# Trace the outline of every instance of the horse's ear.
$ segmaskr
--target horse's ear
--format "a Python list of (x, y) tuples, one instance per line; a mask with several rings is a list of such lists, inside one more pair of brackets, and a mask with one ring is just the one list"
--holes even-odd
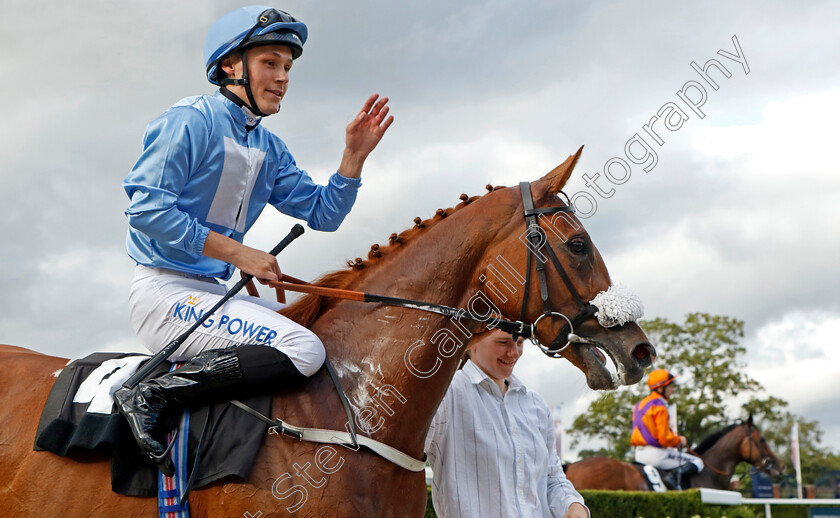
[(746, 422), (746, 423), (748, 426), (752, 426), (753, 424), (753, 417), (752, 413), (750, 413)]
[(582, 145), (576, 153), (568, 157), (565, 162), (558, 166), (539, 180), (532, 183), (532, 192), (535, 200), (544, 200), (555, 197), (565, 185), (571, 175), (575, 165), (582, 153), (583, 147)]

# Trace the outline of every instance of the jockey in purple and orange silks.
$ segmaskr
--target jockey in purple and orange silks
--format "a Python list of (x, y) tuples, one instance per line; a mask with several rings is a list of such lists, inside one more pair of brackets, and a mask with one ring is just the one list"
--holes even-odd
[(700, 472), (704, 466), (703, 461), (696, 456), (681, 452), (677, 448), (686, 446), (686, 438), (673, 432), (670, 427), (669, 420), (668, 401), (676, 389), (675, 376), (664, 369), (657, 369), (650, 373), (647, 384), (651, 390), (651, 394), (635, 405), (633, 411), (633, 428), (630, 445), (635, 447), (635, 458), (637, 462), (668, 470), (682, 467), (682, 472), (685, 476)]

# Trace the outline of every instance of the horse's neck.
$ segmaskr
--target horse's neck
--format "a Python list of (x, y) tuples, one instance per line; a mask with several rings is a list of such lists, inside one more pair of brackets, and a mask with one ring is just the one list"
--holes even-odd
[(736, 428), (721, 438), (707, 451), (700, 456), (717, 485), (724, 489), (728, 489), (729, 483), (737, 465), (742, 459), (740, 453), (739, 447), (742, 436), (740, 429)]
[[(477, 324), (414, 309), (362, 304), (355, 302), (341, 302), (316, 321), (312, 328), (324, 341), (354, 409), (362, 422), (361, 432), (417, 456), (421, 455), (426, 430), (456, 370), (464, 346)], [(420, 300), (462, 308), (480, 286), (474, 284), (474, 275), (482, 251), (461, 242), (441, 242), (428, 235), (390, 257), (386, 256), (370, 267), (350, 288), (371, 293)]]

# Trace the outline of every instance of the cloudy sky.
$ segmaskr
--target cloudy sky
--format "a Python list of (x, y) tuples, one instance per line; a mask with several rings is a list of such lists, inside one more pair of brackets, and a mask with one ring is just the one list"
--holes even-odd
[[(306, 279), (342, 267), (343, 260), (365, 254), (370, 245), (410, 226), (412, 219), (455, 204), (460, 193), (482, 194), (485, 184), (507, 185), (538, 178), (583, 145), (587, 146), (567, 191), (589, 215), (584, 222), (616, 280), (633, 287), (645, 300), (648, 316), (679, 320), (692, 310), (728, 315), (747, 322), (748, 372), (771, 393), (790, 402), (790, 411), (821, 422), (826, 444), (840, 450), (840, 309), (836, 268), (840, 250), (840, 181), (835, 158), (840, 110), (840, 38), (836, 30), (840, 5), (829, 2), (682, 3), (664, 2), (428, 2), (288, 0), (282, 7), (309, 24), (310, 40), (292, 72), (291, 87), (280, 113), (263, 123), (287, 142), (301, 166), (322, 182), (336, 169), (342, 149), (344, 127), (372, 91), (389, 95), (396, 121), (364, 169), (364, 185), (353, 212), (335, 235), (309, 232), (280, 263), (286, 272)], [(0, 341), (64, 357), (79, 357), (96, 350), (139, 350), (128, 322), (127, 295), (133, 264), (124, 253), (126, 198), (120, 183), (139, 154), (144, 126), (181, 97), (213, 92), (203, 73), (202, 50), (205, 31), (218, 16), (242, 4), (237, 2), (32, 2), (5, 1), (0, 27), (3, 121), (0, 127), (0, 210), (8, 233), (1, 248)], [(579, 371), (528, 349), (517, 372), (570, 422), (594, 398)], [(245, 242), (269, 250), (293, 222), (267, 210)], [(709, 70), (715, 89), (691, 67), (715, 58), (727, 71)], [(631, 161), (653, 151), (654, 159)]]

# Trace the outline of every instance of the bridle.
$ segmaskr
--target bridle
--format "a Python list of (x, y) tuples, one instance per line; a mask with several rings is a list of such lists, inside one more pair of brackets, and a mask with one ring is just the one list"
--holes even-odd
[[(547, 243), (545, 231), (539, 226), (538, 216), (561, 212), (575, 213), (569, 203), (557, 207), (535, 208), (529, 182), (521, 182), (519, 185), (522, 197), (528, 242), (527, 251), (527, 261), (524, 293), (520, 315), (520, 322), (524, 319), (527, 303), (533, 262), (536, 261), (536, 270), (539, 280), (540, 295), (543, 307), (543, 314), (530, 324), (531, 332), (528, 338), (546, 355), (554, 358), (559, 357), (561, 352), (573, 342), (587, 341), (575, 334), (575, 328), (587, 319), (594, 316), (598, 308), (588, 302), (584, 302), (554, 251)], [(543, 258), (542, 251), (544, 251), (571, 294), (578, 308), (578, 313), (571, 318), (560, 312), (553, 311), (546, 278), (546, 263)], [(542, 345), (536, 338), (536, 326), (543, 318), (560, 317), (565, 321), (560, 331), (549, 346)]]
[[(760, 454), (761, 452), (761, 448), (757, 441), (752, 436), (752, 429), (759, 430), (746, 421), (740, 425), (747, 427), (746, 438), (749, 442), (749, 459), (743, 459), (749, 461), (752, 457), (753, 445)], [(751, 463), (751, 465), (757, 469), (766, 473), (770, 471), (770, 466), (775, 462), (769, 455), (762, 455), (760, 464), (756, 463)], [(731, 474), (715, 468), (704, 460), (705, 467), (714, 473), (724, 477), (731, 477)], [(686, 451), (700, 458), (700, 455), (689, 449)]]
[[(753, 424), (745, 423), (747, 427), (747, 438), (749, 441), (749, 455), (752, 459), (752, 450), (754, 445), (761, 456), (760, 464), (751, 464), (757, 469), (766, 473), (770, 472), (771, 467), (774, 463), (774, 459), (768, 455), (761, 453), (762, 451), (761, 447), (751, 433), (754, 428)], [(759, 431), (756, 427), (755, 431)]]

